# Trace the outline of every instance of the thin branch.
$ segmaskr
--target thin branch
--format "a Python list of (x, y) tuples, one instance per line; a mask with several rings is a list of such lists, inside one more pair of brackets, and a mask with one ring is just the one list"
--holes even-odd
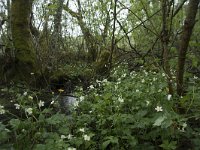
[(182, 8), (185, 3), (187, 0), (183, 0), (173, 14), (172, 17), (175, 17)]
[(114, 3), (114, 8), (113, 17), (114, 19), (113, 24), (112, 39), (111, 47), (111, 51), (109, 59), (109, 69), (111, 69), (112, 65), (112, 58), (116, 43), (115, 40), (115, 33), (116, 27), (117, 13), (117, 4), (118, 0), (115, 0)]
[[(143, 22), (143, 20), (135, 13), (129, 8), (123, 4), (124, 3), (118, 2), (129, 11), (139, 20), (140, 20), (140, 22)], [(149, 28), (143, 23), (142, 23), (143, 27), (151, 32), (157, 36), (159, 35), (157, 34), (152, 30)]]
[[(149, 20), (161, 11), (161, 9), (160, 9), (157, 11), (148, 18), (147, 19), (143, 21), (139, 24), (133, 28), (129, 31), (128, 30), (127, 34), (131, 33), (131, 32), (139, 27), (147, 21)], [(123, 36), (117, 40), (116, 43), (117, 43), (122, 40), (125, 36)]]
[(128, 34), (122, 25), (119, 21), (120, 20), (116, 20), (117, 22), (120, 26), (120, 27), (123, 31), (124, 32), (127, 39), (130, 47), (132, 48), (130, 49), (133, 49), (135, 53), (139, 56), (141, 56), (141, 55), (132, 44), (129, 36), (128, 35)]

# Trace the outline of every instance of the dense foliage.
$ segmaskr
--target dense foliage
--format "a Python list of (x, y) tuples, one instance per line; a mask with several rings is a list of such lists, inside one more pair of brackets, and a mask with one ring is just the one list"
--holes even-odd
[[(15, 98), (10, 102), (16, 110), (14, 114), (8, 111), (6, 107), (1, 106), (1, 115), (6, 117), (5, 121), (1, 123), (0, 132), (1, 149), (7, 149), (13, 147), (16, 149), (47, 149), (122, 149), (162, 149), (169, 150), (186, 148), (187, 149), (200, 149), (199, 141), (200, 135), (199, 120), (200, 116), (199, 113), (200, 107), (199, 98), (200, 90), (196, 85), (200, 83), (198, 77), (189, 77), (190, 82), (189, 89), (192, 89), (185, 96), (181, 97), (169, 95), (166, 80), (166, 75), (164, 72), (147, 70), (142, 66), (138, 72), (133, 71), (129, 73), (125, 65), (115, 68), (112, 72), (113, 74), (108, 79), (98, 80), (91, 84), (85, 92), (81, 87), (77, 87), (76, 94), (78, 99), (71, 108), (71, 114), (67, 115), (56, 109), (59, 105), (58, 101), (59, 95), (55, 96), (52, 92), (51, 100), (48, 106), (44, 106), (44, 101), (38, 98), (39, 93), (31, 91), (27, 91), (22, 92), (11, 89), (0, 89), (4, 93), (10, 92)], [(59, 89), (61, 95), (63, 90)], [(179, 103), (181, 106), (181, 111), (179, 108)]]
[(115, 150), (129, 150), (158, 149), (171, 150), (175, 149), (182, 150), (200, 150), (200, 103), (199, 99), (200, 91), (200, 38), (199, 34), (200, 28), (199, 0), (73, 0), (0, 0), (0, 137), (0, 150), (14, 149), (12, 150), (64, 150), (96, 150), (100, 149)]

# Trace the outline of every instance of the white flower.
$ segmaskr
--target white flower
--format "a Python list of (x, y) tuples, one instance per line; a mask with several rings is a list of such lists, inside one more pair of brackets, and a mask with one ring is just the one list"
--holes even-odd
[(136, 88), (136, 92), (139, 92), (138, 88), (137, 90)]
[(149, 101), (146, 101), (146, 102), (147, 107), (150, 103)]
[(184, 128), (188, 127), (187, 126), (187, 123), (185, 121), (182, 126)]
[(23, 95), (26, 96), (27, 96), (27, 92), (24, 92)]
[(68, 137), (64, 135), (63, 136), (62, 134), (60, 138), (62, 139), (66, 139)]
[(33, 100), (33, 97), (32, 96), (28, 96), (28, 99)]
[(122, 103), (124, 102), (124, 99), (121, 97), (120, 98), (119, 96), (118, 101)]
[(76, 148), (69, 147), (67, 150), (76, 150)]
[(108, 83), (107, 79), (104, 79), (102, 82), (106, 83), (107, 81)]
[(165, 73), (162, 73), (162, 76), (165, 77)]
[(52, 103), (53, 105), (55, 101), (53, 99), (50, 104), (52, 105)]
[(118, 85), (122, 82), (120, 81), (116, 83)]
[(101, 81), (97, 80), (96, 79), (96, 83), (101, 83)]
[(144, 72), (147, 77), (148, 73), (145, 69), (144, 71)]
[(80, 128), (79, 131), (81, 132), (85, 132), (85, 129), (84, 128)]
[(162, 106), (158, 106), (154, 109), (158, 112), (162, 112), (163, 111)]
[(20, 131), (24, 132), (27, 130), (23, 129)]
[(15, 104), (13, 105), (17, 108), (15, 109), (20, 109), (20, 105), (19, 104)]
[(160, 90), (159, 88), (158, 92), (162, 92), (161, 88)]
[(196, 76), (194, 76), (194, 79), (198, 79), (198, 77)]
[(66, 139), (67, 137), (65, 135), (61, 135), (61, 139)]
[(5, 114), (4, 106), (0, 105), (0, 114)]
[(90, 136), (86, 135), (83, 135), (84, 140), (86, 141), (90, 141)]
[(123, 78), (126, 77), (126, 73), (122, 75)]
[(42, 101), (40, 100), (38, 104), (39, 108), (40, 107), (44, 106), (44, 101)]
[(79, 103), (79, 101), (75, 101), (73, 105), (74, 107), (78, 107)]
[(94, 86), (92, 85), (89, 86), (90, 89), (94, 89)]
[(69, 140), (72, 139), (73, 135), (69, 134), (67, 137)]
[(172, 96), (171, 94), (168, 94), (167, 99), (170, 100)]
[(32, 72), (29, 74), (34, 75), (34, 73)]
[(84, 96), (80, 96), (80, 101), (82, 101), (86, 98)]
[(156, 81), (158, 79), (154, 77), (153, 80), (154, 81)]
[(33, 109), (32, 108), (29, 108), (25, 109), (25, 111), (26, 112), (30, 115), (33, 113)]
[(145, 81), (143, 78), (141, 82), (144, 83)]
[(121, 82), (121, 78), (118, 78), (117, 81)]

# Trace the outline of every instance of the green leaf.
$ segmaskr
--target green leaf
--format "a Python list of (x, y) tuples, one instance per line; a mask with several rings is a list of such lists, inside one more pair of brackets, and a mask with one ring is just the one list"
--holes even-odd
[(51, 118), (46, 119), (47, 123), (54, 125), (59, 124), (65, 121), (66, 120), (66, 116), (63, 114), (56, 114), (50, 117)]
[(156, 126), (161, 126), (162, 122), (166, 119), (166, 116), (163, 115), (163, 116), (158, 117), (155, 121), (153, 125)]
[(47, 147), (43, 144), (37, 144), (33, 150), (47, 150)]
[(178, 142), (174, 141), (169, 142), (168, 140), (164, 140), (163, 142), (164, 143), (159, 146), (161, 147), (165, 150), (175, 150), (176, 148), (177, 143)]
[(11, 119), (9, 122), (12, 127), (12, 128), (17, 129), (19, 126), (21, 122), (19, 119)]
[(106, 149), (107, 147), (111, 142), (111, 140), (106, 140), (108, 141), (103, 142), (102, 147), (102, 149)]

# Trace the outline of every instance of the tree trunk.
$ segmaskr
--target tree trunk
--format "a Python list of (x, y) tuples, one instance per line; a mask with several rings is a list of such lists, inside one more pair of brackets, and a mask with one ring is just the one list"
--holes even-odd
[(12, 0), (11, 9), (11, 27), (13, 42), (15, 49), (15, 79), (26, 80), (27, 80), (30, 75), (30, 73), (35, 71), (35, 53), (32, 44), (32, 39), (30, 29), (30, 18), (32, 7), (32, 0)]
[(57, 70), (58, 68), (58, 61), (59, 53), (61, 49), (61, 45), (62, 35), (61, 33), (62, 27), (61, 25), (62, 17), (63, 6), (64, 0), (56, 0), (54, 4), (52, 4), (56, 6), (54, 17), (53, 24), (53, 31), (50, 38), (50, 55), (53, 56), (55, 56), (50, 59), (50, 60), (52, 67), (54, 66)]
[(184, 90), (183, 79), (184, 75), (185, 63), (186, 58), (187, 50), (189, 44), (190, 38), (191, 37), (193, 28), (195, 24), (195, 18), (197, 13), (199, 2), (200, 4), (200, 0), (190, 0), (188, 6), (186, 18), (184, 22), (182, 35), (180, 41), (180, 46), (178, 54), (178, 60), (177, 77), (177, 94), (181, 96), (182, 94), (183, 96)]
[(51, 42), (52, 50), (54, 51), (58, 51), (59, 49), (59, 40), (61, 40), (61, 31), (62, 27), (61, 26), (62, 16), (63, 6), (64, 0), (57, 0), (56, 3), (56, 7), (57, 5), (56, 11), (54, 17), (54, 30), (52, 36), (52, 44)]
[(12, 39), (11, 24), (11, 5), (10, 0), (7, 0), (7, 17), (8, 15), (7, 20), (7, 32), (6, 30), (7, 34), (7, 38), (6, 51), (7, 55), (11, 57), (14, 57), (14, 52)]
[(172, 77), (170, 69), (169, 58), (169, 52), (170, 52), (169, 48), (169, 44), (171, 33), (170, 29), (171, 29), (169, 20), (171, 19), (170, 13), (170, 9), (171, 5), (169, 1), (167, 0), (163, 0), (161, 4), (162, 4), (162, 28), (161, 41), (163, 52), (163, 67), (165, 72), (167, 76), (167, 80), (168, 84), (169, 94), (172, 94), (173, 96), (173, 88), (172, 81)]
[(93, 36), (92, 32), (88, 26), (87, 28), (87, 26), (83, 19), (81, 7), (80, 2), (80, 0), (77, 0), (78, 6), (79, 7), (78, 12), (75, 12), (70, 9), (69, 9), (68, 5), (66, 5), (64, 6), (64, 10), (68, 12), (72, 17), (76, 18), (83, 34), (83, 36), (85, 40), (88, 50), (88, 61), (90, 62), (94, 62), (96, 60), (97, 56), (97, 48), (98, 50), (97, 43), (96, 45), (97, 40), (95, 36)]

